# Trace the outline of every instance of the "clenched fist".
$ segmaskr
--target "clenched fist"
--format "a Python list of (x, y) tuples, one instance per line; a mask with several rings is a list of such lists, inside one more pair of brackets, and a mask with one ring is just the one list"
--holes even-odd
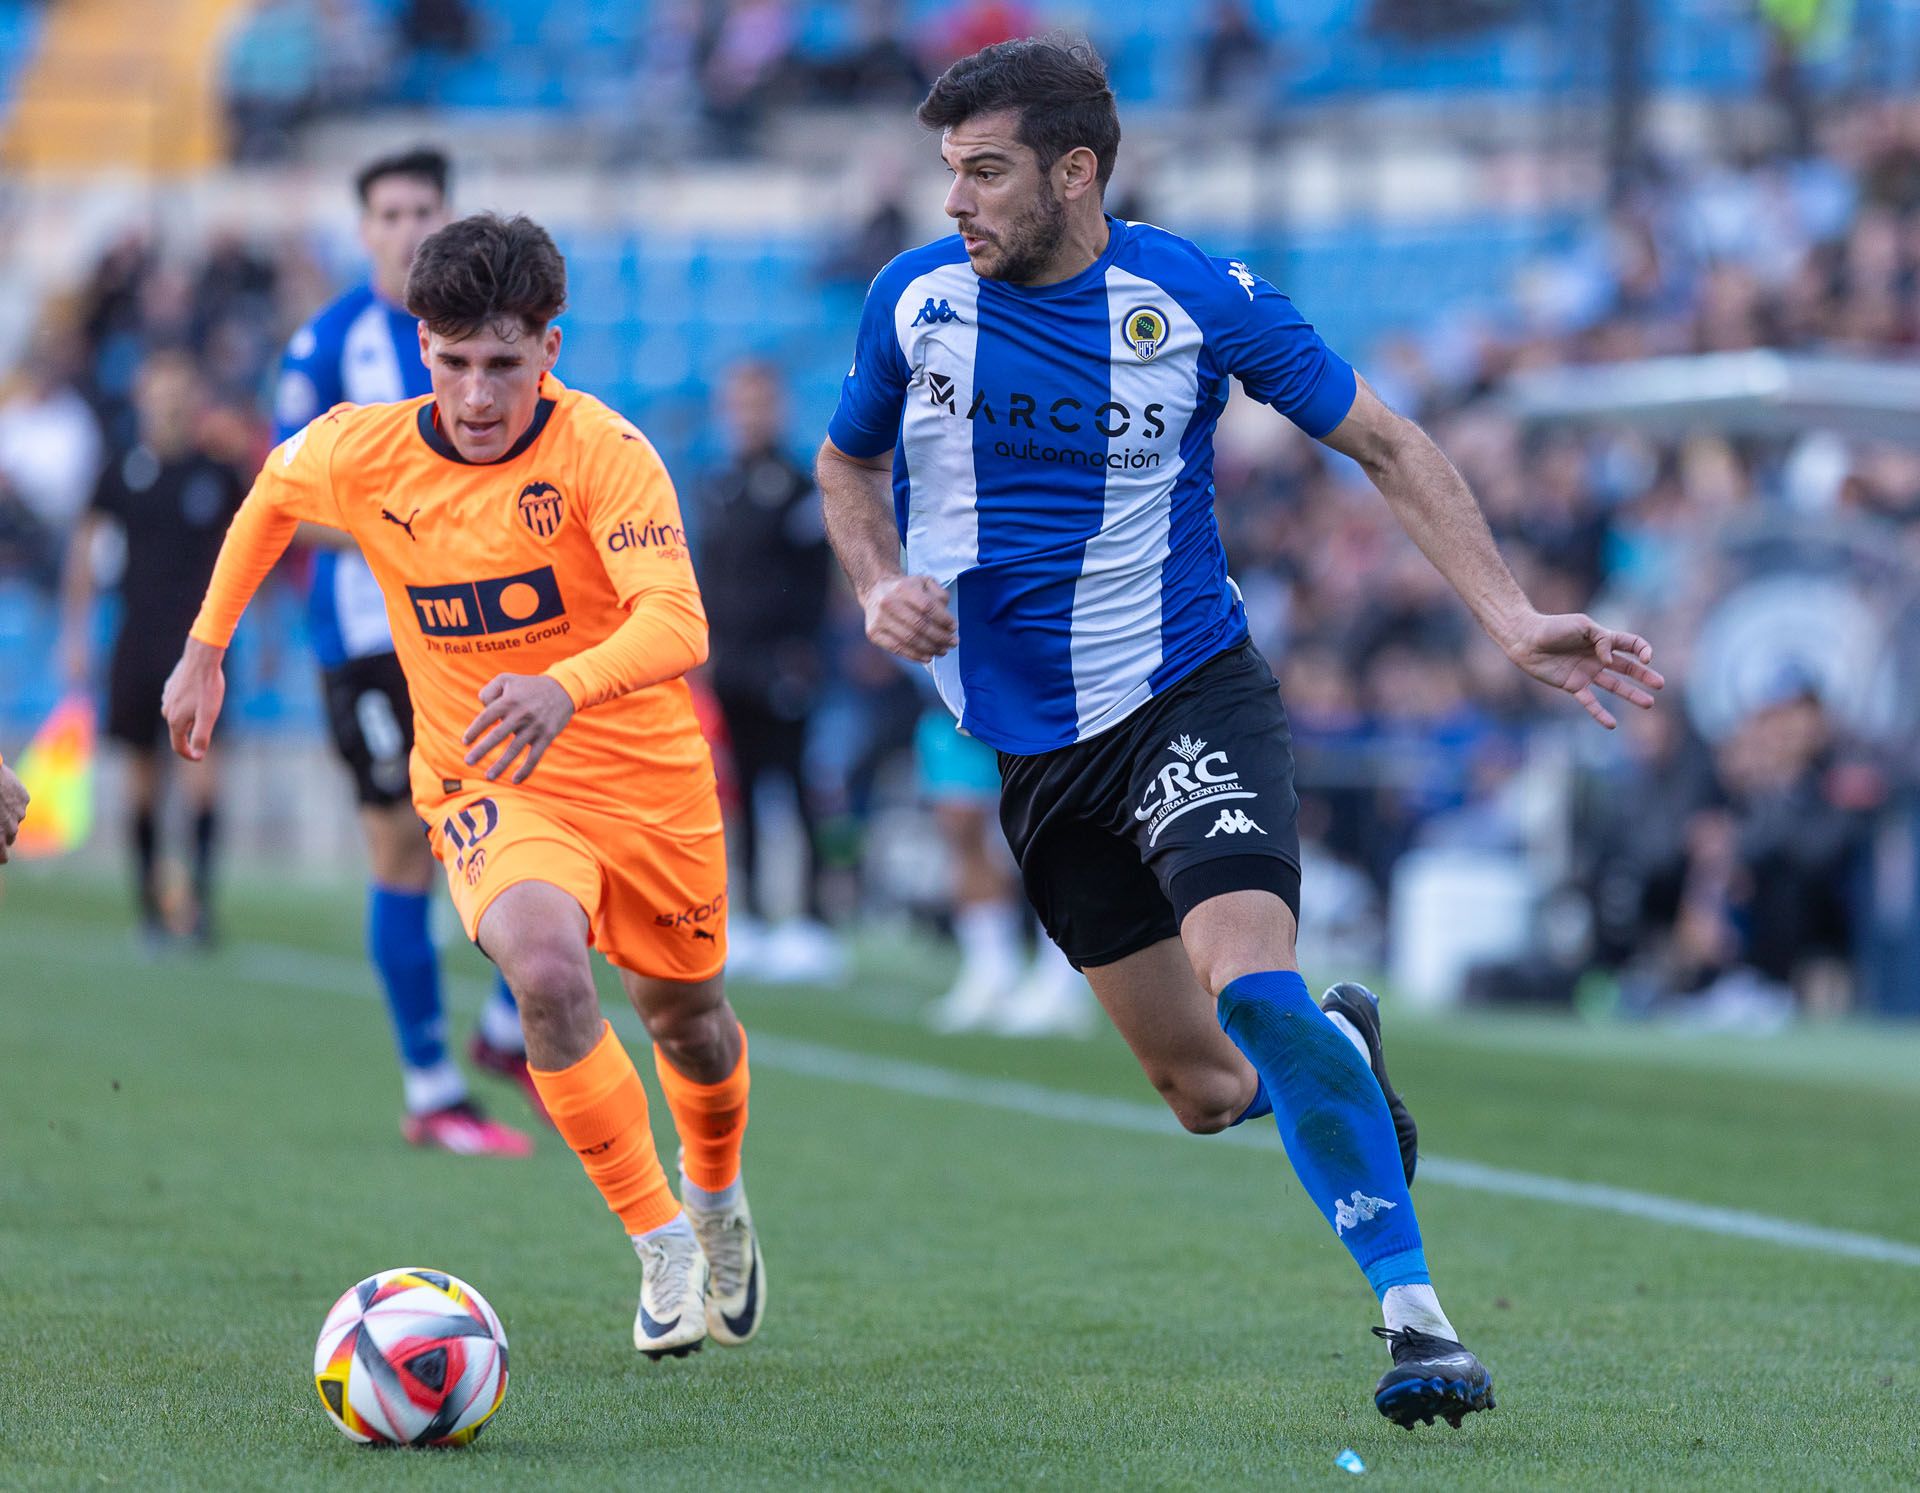
[(865, 632), (870, 641), (887, 651), (917, 663), (925, 663), (950, 651), (957, 642), (957, 627), (947, 590), (927, 575), (890, 576), (874, 585), (864, 598)]

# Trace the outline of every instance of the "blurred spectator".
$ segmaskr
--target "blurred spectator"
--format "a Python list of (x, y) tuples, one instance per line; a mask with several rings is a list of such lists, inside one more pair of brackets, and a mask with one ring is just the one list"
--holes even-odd
[(707, 116), (714, 127), (717, 146), (727, 153), (745, 151), (768, 109), (793, 91), (792, 67), (796, 28), (789, 0), (730, 0), (706, 47), (699, 72)]
[[(105, 736), (127, 748), (131, 765), (127, 829), (134, 855), (136, 895), (144, 936), (151, 947), (164, 942), (171, 930), (158, 871), (159, 773), (167, 755), (160, 705), (163, 686), (186, 641), (229, 523), (244, 497), (245, 488), (234, 469), (204, 451), (198, 429), (205, 405), (204, 381), (189, 355), (174, 351), (155, 353), (140, 367), (136, 387), (139, 439), (107, 461), (87, 515), (68, 551), (63, 590), (63, 671), (71, 688), (86, 688), (94, 678), (91, 637), (94, 590), (94, 532), (113, 523), (124, 537), (125, 565), (119, 582), (120, 618), (110, 655)], [(180, 920), (202, 944), (210, 941), (218, 784), (214, 756), (179, 767), (193, 812), (192, 893), (189, 910)]]
[(1527, 10), (1522, 0), (1372, 0), (1367, 13), (1367, 28), (1380, 34), (1429, 43), (1510, 23)]
[(233, 232), (216, 234), (192, 282), (190, 338), (199, 355), (212, 398), (229, 403), (249, 403), (256, 398), (276, 357), (278, 273), (274, 262)]
[(827, 282), (854, 284), (863, 287), (888, 263), (908, 246), (908, 217), (899, 196), (890, 194), (882, 198), (852, 237), (836, 247), (821, 264), (819, 276)]
[(1272, 87), (1270, 48), (1267, 37), (1260, 31), (1245, 0), (1212, 0), (1196, 40), (1198, 101), (1204, 107), (1230, 103), (1258, 103)]
[(234, 159), (245, 163), (283, 160), (291, 153), (293, 130), (304, 120), (320, 95), (322, 76), (322, 37), (313, 6), (306, 0), (266, 0), (254, 6), (234, 32), (225, 59), (225, 82)]
[(995, 43), (1037, 34), (1042, 28), (1034, 9), (1018, 0), (963, 0), (932, 27), (928, 47), (935, 70), (942, 70), (953, 61)]
[(833, 565), (814, 483), (788, 446), (786, 391), (777, 368), (749, 362), (731, 370), (724, 386), (723, 411), (731, 449), (727, 463), (700, 482), (698, 560), (710, 631), (711, 680), (731, 745), (740, 805), (734, 836), (743, 866), (733, 907), (737, 918), (768, 917), (758, 889), (766, 832), (760, 791), (776, 782), (789, 790), (801, 821), (805, 912), (816, 925), (821, 920), (815, 814), (803, 762), (808, 722), (823, 683), (822, 637)]
[(914, 51), (902, 0), (857, 0), (852, 18), (853, 38), (847, 47), (822, 61), (815, 69), (815, 89), (822, 100), (832, 103), (917, 103), (931, 82)]
[(79, 342), (72, 333), (45, 322), (30, 342), (26, 357), (0, 400), (0, 513), (0, 523), (1, 545), (14, 553), (13, 565), (50, 591), (56, 582), (67, 539), (89, 499), (101, 462), (101, 434), (95, 414), (73, 385), (79, 364)]
[(412, 48), (453, 57), (464, 57), (473, 51), (478, 39), (478, 25), (470, 0), (404, 0), (399, 19), (399, 34), (404, 44)]
[(1633, 1002), (1643, 1007), (1697, 995), (1743, 1008), (1788, 1001), (1789, 990), (1818, 980), (1822, 968), (1850, 958), (1855, 936), (1854, 888), (1867, 838), (1867, 814), (1885, 800), (1881, 775), (1838, 749), (1831, 720), (1812, 687), (1789, 676), (1763, 697), (1709, 759), (1668, 724), (1660, 738), (1660, 772), (1632, 784), (1633, 817), (1614, 829), (1596, 888), (1602, 950), (1629, 964)]

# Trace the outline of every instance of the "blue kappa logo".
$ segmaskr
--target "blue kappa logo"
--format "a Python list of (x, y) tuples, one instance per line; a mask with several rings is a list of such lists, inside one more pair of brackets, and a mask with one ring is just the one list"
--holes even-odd
[(936, 303), (930, 296), (909, 326), (951, 323), (963, 320), (950, 306), (948, 301), (943, 298)]

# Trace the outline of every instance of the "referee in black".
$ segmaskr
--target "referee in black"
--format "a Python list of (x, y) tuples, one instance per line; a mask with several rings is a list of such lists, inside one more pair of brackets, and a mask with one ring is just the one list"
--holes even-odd
[(731, 444), (727, 461), (701, 483), (696, 557), (710, 632), (710, 679), (727, 728), (741, 803), (732, 834), (740, 846), (743, 871), (734, 913), (765, 916), (756, 888), (763, 836), (753, 790), (768, 777), (790, 784), (804, 830), (806, 914), (817, 923), (822, 916), (816, 868), (815, 820), (803, 769), (807, 722), (824, 679), (821, 646), (833, 566), (813, 477), (787, 446), (785, 389), (776, 368), (753, 360), (731, 368), (724, 386), (723, 407)]
[[(98, 531), (111, 525), (124, 538), (125, 562), (118, 588), (122, 606), (110, 654), (105, 735), (129, 752), (127, 831), (135, 856), (137, 899), (144, 941), (156, 949), (169, 937), (157, 876), (160, 773), (166, 739), (160, 704), (165, 680), (186, 639), (230, 521), (246, 494), (239, 473), (204, 450), (198, 435), (205, 402), (204, 380), (190, 353), (165, 349), (147, 357), (134, 388), (139, 437), (132, 446), (111, 454), (68, 551), (63, 588), (63, 668), (70, 688), (89, 687), (94, 675), (90, 633), (95, 584), (93, 559)], [(211, 755), (203, 762), (179, 765), (193, 814), (191, 934), (202, 945), (210, 942), (218, 780)]]

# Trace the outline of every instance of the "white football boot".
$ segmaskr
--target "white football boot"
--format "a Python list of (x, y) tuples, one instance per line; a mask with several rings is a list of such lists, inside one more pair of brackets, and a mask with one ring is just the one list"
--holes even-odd
[(996, 1012), (990, 1028), (998, 1034), (1011, 1037), (1090, 1036), (1098, 1024), (1099, 1008), (1085, 978), (1043, 933), (1030, 969)]
[[(716, 1342), (724, 1346), (740, 1346), (756, 1334), (765, 1310), (767, 1290), (763, 1257), (743, 1188), (739, 1188), (734, 1204), (709, 1211), (689, 1201), (685, 1210), (709, 1264), (710, 1276), (705, 1301), (706, 1328)], [(684, 1174), (682, 1196), (687, 1196)]]
[(707, 1309), (708, 1261), (693, 1229), (668, 1227), (632, 1241), (643, 1266), (643, 1279), (633, 1332), (634, 1347), (653, 1360), (696, 1352), (708, 1334)]

